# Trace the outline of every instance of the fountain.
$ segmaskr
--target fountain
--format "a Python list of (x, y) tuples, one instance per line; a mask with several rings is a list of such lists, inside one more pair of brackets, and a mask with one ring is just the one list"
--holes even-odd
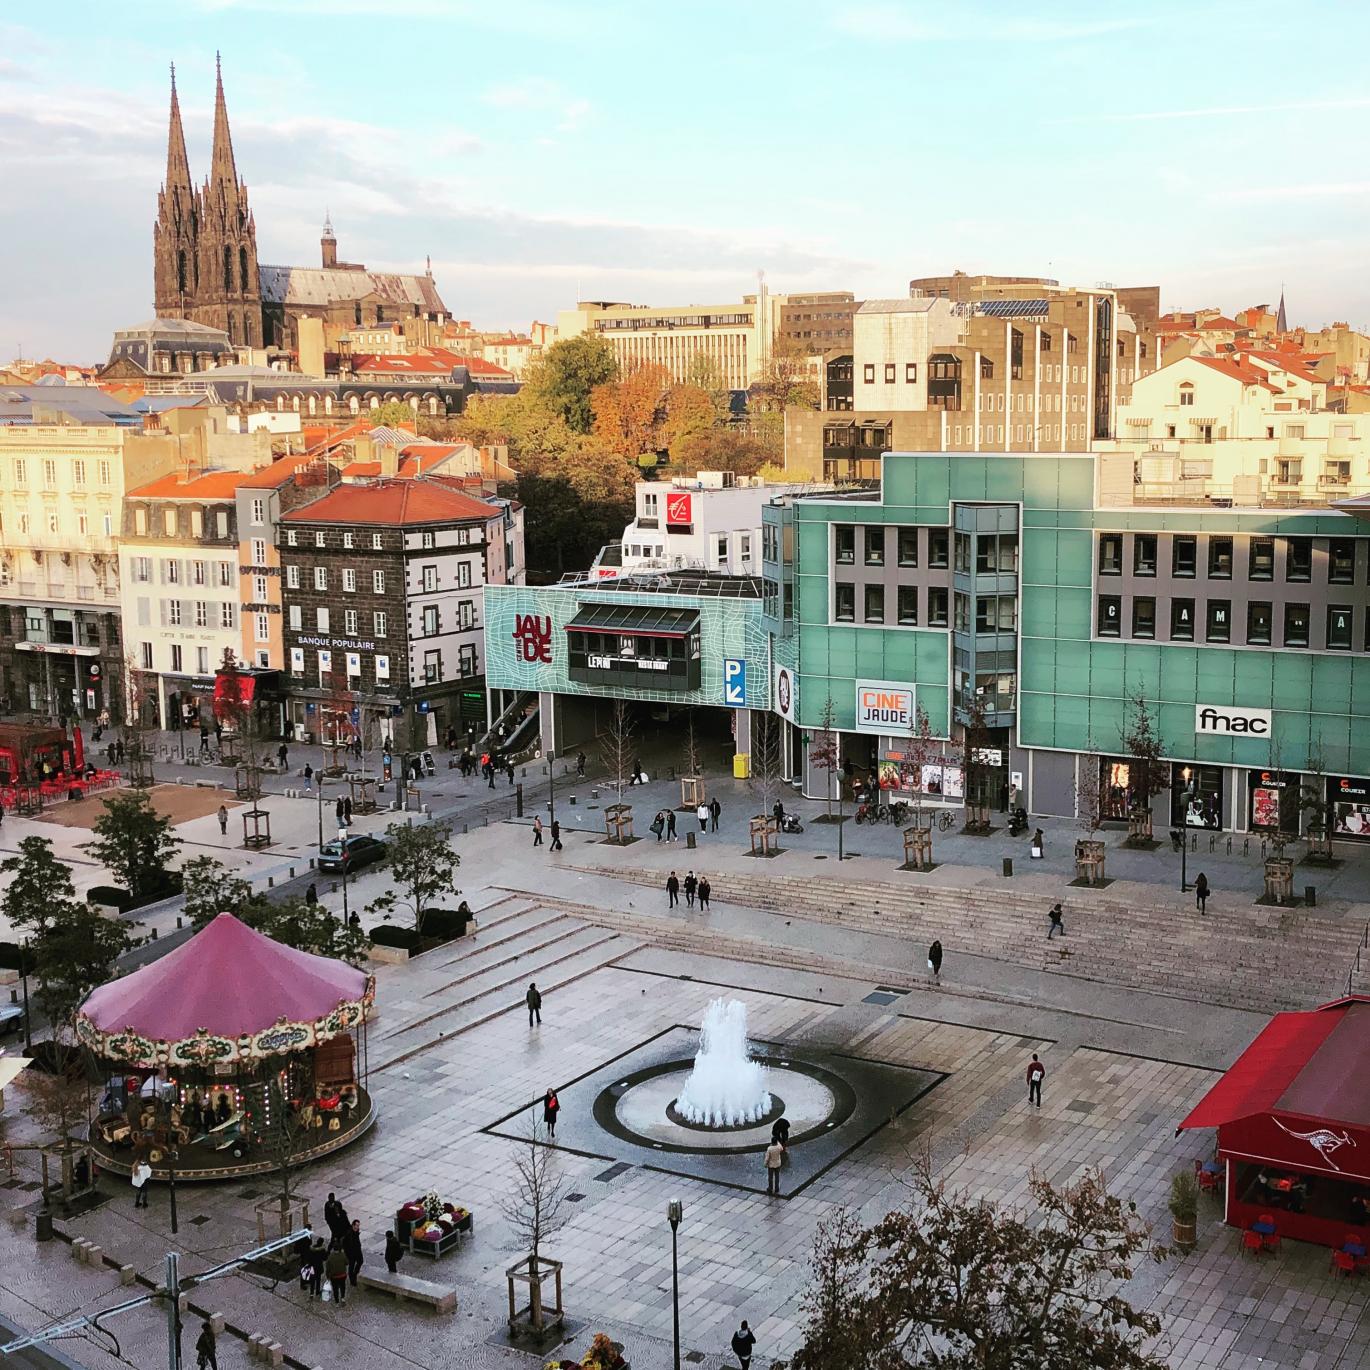
[(741, 1001), (716, 998), (709, 1005), (702, 1020), (702, 1040), (690, 1075), (674, 1102), (674, 1111), (695, 1127), (734, 1128), (759, 1122), (772, 1108), (765, 1067), (748, 1057), (747, 1008)]

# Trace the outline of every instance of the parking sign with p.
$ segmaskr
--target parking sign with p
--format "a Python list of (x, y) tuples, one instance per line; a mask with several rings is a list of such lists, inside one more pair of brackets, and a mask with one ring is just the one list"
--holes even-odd
[(725, 659), (723, 665), (723, 676), (725, 705), (737, 707), (746, 707), (746, 662), (740, 659)]

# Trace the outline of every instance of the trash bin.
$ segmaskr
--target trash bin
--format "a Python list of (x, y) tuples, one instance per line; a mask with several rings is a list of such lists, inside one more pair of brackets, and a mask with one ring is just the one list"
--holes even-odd
[(686, 832), (687, 848), (692, 850), (696, 848), (696, 834), (692, 829)]
[(54, 1238), (53, 1219), (52, 1215), (49, 1211), (43, 1210), (36, 1215), (35, 1228), (36, 1241), (43, 1242), (50, 1241)]
[(749, 778), (750, 770), (750, 753), (736, 753), (733, 758), (733, 773), (735, 779), (745, 780)]
[(1005, 857), (1002, 861), (1002, 873), (1005, 878), (1013, 876), (1013, 863), (1012, 858)]

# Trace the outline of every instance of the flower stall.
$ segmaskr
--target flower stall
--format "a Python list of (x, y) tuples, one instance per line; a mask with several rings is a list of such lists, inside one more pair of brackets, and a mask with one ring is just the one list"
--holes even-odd
[(396, 1212), (395, 1231), (398, 1241), (412, 1253), (436, 1259), (444, 1255), (473, 1231), (473, 1214), (464, 1207), (440, 1200), (435, 1191), (402, 1205)]

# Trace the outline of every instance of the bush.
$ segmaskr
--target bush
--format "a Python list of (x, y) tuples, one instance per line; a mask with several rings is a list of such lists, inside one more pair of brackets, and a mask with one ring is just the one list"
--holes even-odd
[(17, 971), (21, 973), (32, 973), (34, 968), (34, 958), (32, 952), (25, 955), (22, 947), (18, 944), (11, 942), (0, 942), (0, 969)]
[(421, 919), (424, 938), (445, 941), (464, 936), (470, 916), (467, 912), (438, 908), (430, 908), (423, 911)]
[(372, 928), (369, 935), (373, 944), (378, 945), (400, 948), (412, 951), (418, 946), (420, 939), (415, 929), (411, 928), (396, 927), (388, 924), (381, 924)]
[(128, 891), (117, 887), (107, 886), (96, 886), (88, 890), (86, 894), (87, 903), (104, 905), (117, 907), (123, 913), (133, 906), (132, 896)]

